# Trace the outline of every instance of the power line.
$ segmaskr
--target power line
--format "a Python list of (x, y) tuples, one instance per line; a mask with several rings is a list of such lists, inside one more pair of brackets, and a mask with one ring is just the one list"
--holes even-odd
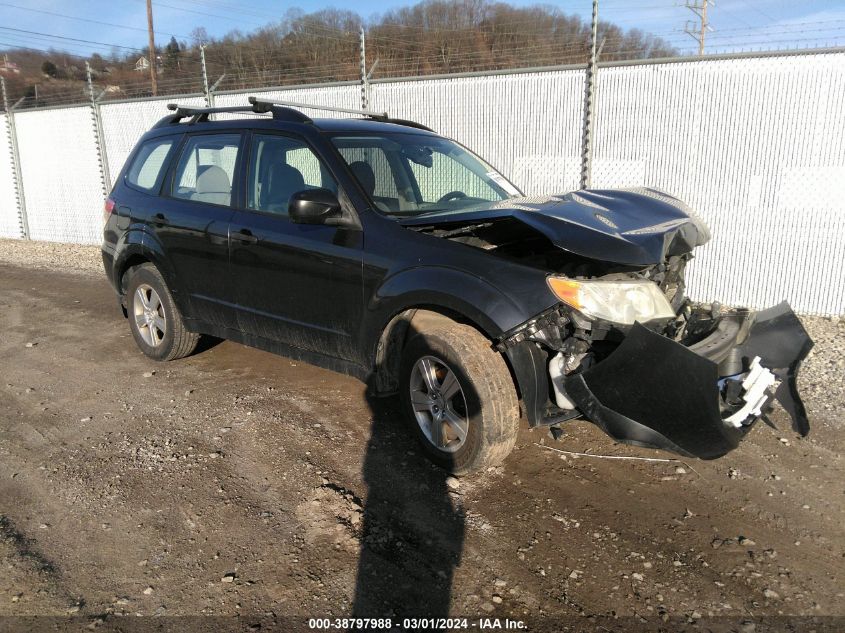
[(242, 15), (246, 13), (253, 16), (261, 18), (266, 18), (278, 20), (281, 16), (271, 12), (262, 11), (252, 7), (244, 6), (247, 4), (233, 5), (223, 2), (208, 0), (204, 2), (197, 0), (174, 0), (178, 2), (183, 2), (195, 5), (203, 6), (210, 5), (225, 12), (226, 11), (232, 12), (236, 15)]
[(76, 42), (92, 45), (129, 50), (137, 52), (143, 50), (134, 47), (130, 47), (111, 43), (107, 43), (83, 39), (70, 37), (27, 30), (4, 26), (0, 26), (0, 29), (22, 33), (35, 36), (46, 37), (54, 39)]
[[(52, 54), (58, 53), (54, 50), (32, 47), (12, 42), (0, 41), (0, 45), (9, 47), (8, 50), (20, 50)], [(74, 53), (64, 53), (71, 57), (80, 57), (82, 56)]]
[[(246, 24), (256, 25), (259, 23), (252, 21), (247, 21), (239, 18), (210, 13), (206, 11), (193, 10), (156, 1), (156, 6), (169, 8), (175, 10), (198, 15), (239, 22)], [(264, 23), (258, 26), (264, 26), (267, 24)], [(146, 0), (139, 0), (142, 2)]]
[(752, 2), (750, 2), (747, 0), (741, 0), (742, 3), (747, 6), (761, 15), (765, 18), (773, 22), (777, 21), (771, 16), (767, 13), (762, 10)]
[[(3, 6), (19, 10), (48, 15), (61, 18), (117, 28), (137, 31), (146, 32), (146, 28), (135, 27), (126, 25), (100, 21), (98, 20), (63, 14), (55, 12), (21, 6), (4, 2), (0, 2), (0, 6)], [(172, 33), (158, 32), (157, 30), (156, 34), (165, 35), (182, 39), (189, 39), (189, 36), (180, 35)]]

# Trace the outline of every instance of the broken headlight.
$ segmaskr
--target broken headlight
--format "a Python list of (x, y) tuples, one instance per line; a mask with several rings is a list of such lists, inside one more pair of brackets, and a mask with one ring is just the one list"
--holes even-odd
[(549, 288), (560, 300), (588, 317), (595, 318), (622, 325), (631, 325), (637, 321), (644, 323), (655, 319), (672, 319), (676, 314), (664, 295), (656, 284), (647, 280), (614, 281), (594, 280), (578, 281), (562, 277), (550, 276), (547, 280)]

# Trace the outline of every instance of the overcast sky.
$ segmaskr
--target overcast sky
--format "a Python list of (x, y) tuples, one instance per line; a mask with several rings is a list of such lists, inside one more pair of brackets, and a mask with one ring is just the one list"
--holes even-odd
[[(0, 0), (0, 47), (25, 46), (42, 49), (58, 48), (79, 54), (98, 52), (105, 56), (113, 44), (137, 49), (146, 45), (146, 17), (145, 0), (78, 0), (72, 3), (56, 0)], [(708, 51), (836, 45), (845, 45), (845, 0), (719, 0), (709, 10), (712, 32), (708, 34)], [(271, 21), (278, 21), (289, 8), (300, 8), (306, 13), (330, 7), (351, 9), (368, 18), (390, 9), (413, 4), (399, 0), (359, 0), (354, 3), (319, 0), (299, 0), (293, 3), (284, 3), (274, 0), (153, 0), (158, 44), (165, 44), (172, 33), (180, 40), (187, 40), (194, 27), (205, 27), (210, 36), (220, 36), (233, 29), (249, 32)], [(600, 18), (614, 22), (626, 28), (639, 28), (663, 37), (682, 50), (693, 50), (697, 44), (683, 31), (687, 22), (697, 19), (682, 0), (600, 0)], [(564, 0), (557, 3), (544, 3), (589, 20), (592, 0)], [(93, 44), (38, 35), (33, 32), (102, 43)], [(527, 0), (510, 0), (515, 5), (538, 4)], [(96, 24), (73, 18), (81, 18), (110, 24)]]

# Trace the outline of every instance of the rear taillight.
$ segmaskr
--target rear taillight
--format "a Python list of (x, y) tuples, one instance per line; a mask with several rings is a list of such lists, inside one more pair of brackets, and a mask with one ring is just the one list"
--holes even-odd
[(104, 203), (103, 214), (103, 220), (105, 226), (109, 218), (115, 207), (115, 202), (112, 198), (107, 198)]

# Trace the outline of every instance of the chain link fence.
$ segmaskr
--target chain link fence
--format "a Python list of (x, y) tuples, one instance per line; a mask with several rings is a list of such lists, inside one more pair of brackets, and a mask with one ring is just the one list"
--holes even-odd
[[(591, 170), (593, 188), (655, 187), (687, 201), (711, 226), (714, 239), (699, 252), (689, 271), (690, 293), (695, 299), (761, 307), (787, 298), (801, 313), (845, 315), (845, 287), (841, 275), (845, 262), (845, 50), (799, 54), (756, 55), (600, 65), (595, 87), (594, 139)], [(246, 105), (246, 95), (350, 108), (361, 107), (362, 89), (357, 81), (304, 87), (201, 93), (165, 98), (91, 103), (87, 106), (15, 111), (0, 116), (4, 136), (0, 148), (0, 236), (96, 244), (101, 238), (101, 210), (109, 173), (116, 177), (137, 139), (165, 114), (168, 101), (197, 106), (213, 100), (215, 106)], [(582, 164), (585, 70), (581, 67), (371, 81), (366, 93), (371, 109), (421, 122), (477, 151), (529, 194), (564, 192), (578, 188)], [(17, 137), (22, 197), (17, 197), (12, 136)]]

